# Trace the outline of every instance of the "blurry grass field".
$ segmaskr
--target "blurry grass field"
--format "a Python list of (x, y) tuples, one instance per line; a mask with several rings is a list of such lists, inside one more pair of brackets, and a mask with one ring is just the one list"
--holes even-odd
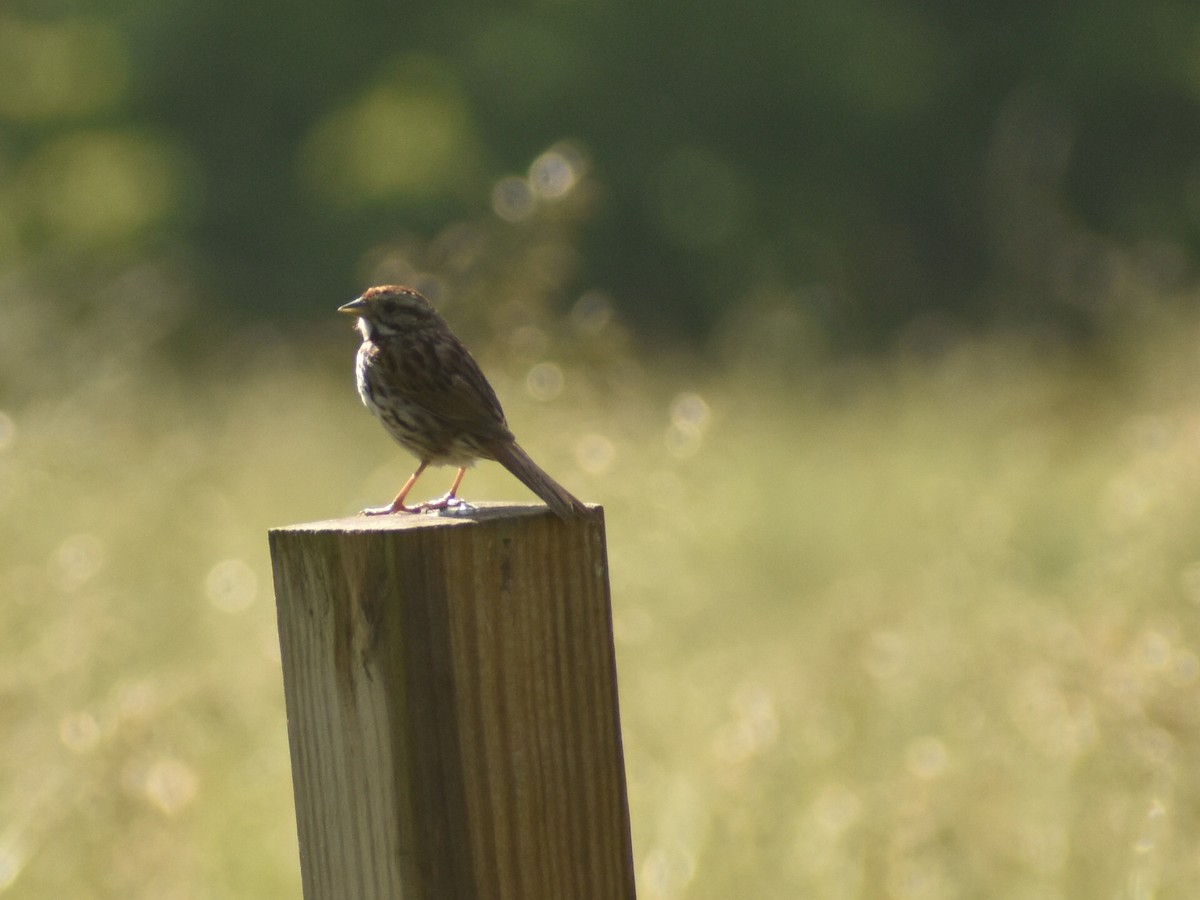
[[(485, 360), (520, 441), (576, 494), (606, 505), (639, 897), (658, 898), (1193, 897), (1200, 872), (1200, 325), (1186, 320), (1147, 328), (1084, 356), (1016, 337), (965, 342), (934, 355), (812, 364), (802, 377), (736, 353), (713, 372), (694, 360), (637, 364), (627, 355), (606, 365)], [(255, 337), (184, 374), (116, 322), (58, 347), (55, 324), (18, 307), (4, 311), (0, 427), (0, 893), (19, 898), (299, 898), (298, 868), (266, 528), (334, 516), (389, 499), (412, 465), (357, 403), (348, 372), (354, 337), (332, 325), (316, 351)], [(499, 467), (483, 463), (463, 484), (466, 498), (529, 498)], [(421, 481), (420, 496), (441, 494), (451, 473), (441, 469)]]

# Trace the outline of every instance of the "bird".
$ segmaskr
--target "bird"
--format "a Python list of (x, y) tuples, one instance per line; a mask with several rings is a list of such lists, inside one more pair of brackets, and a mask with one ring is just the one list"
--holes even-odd
[[(562, 519), (589, 514), (589, 509), (535, 463), (515, 440), (495, 392), (475, 360), (426, 297), (411, 287), (396, 285), (373, 286), (355, 299), (338, 307), (338, 312), (355, 317), (362, 340), (356, 355), (356, 386), (363, 403), (378, 418), (390, 436), (418, 459), (418, 467), (388, 506), (361, 510), (363, 515), (382, 515), (447, 509), (465, 504), (456, 496), (466, 471), (478, 458), (499, 462)], [(458, 469), (447, 495), (411, 508), (404, 503), (418, 478), (430, 466), (452, 465)]]

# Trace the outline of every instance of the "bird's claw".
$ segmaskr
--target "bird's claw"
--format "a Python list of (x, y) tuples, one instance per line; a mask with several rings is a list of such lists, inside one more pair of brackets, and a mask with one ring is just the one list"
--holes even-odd
[(417, 511), (424, 512), (456, 514), (476, 511), (474, 506), (452, 494), (448, 494), (440, 498), (426, 502), (417, 507)]
[(359, 516), (380, 516), (401, 513), (412, 514), (420, 512), (423, 507), (413, 507), (389, 505), (390, 506), (371, 508), (365, 508), (358, 513)]
[(408, 514), (435, 513), (457, 514), (473, 512), (477, 509), (469, 503), (453, 495), (448, 494), (440, 498), (422, 503), (415, 506), (393, 505), (363, 509), (357, 515), (362, 516), (380, 516), (403, 513)]

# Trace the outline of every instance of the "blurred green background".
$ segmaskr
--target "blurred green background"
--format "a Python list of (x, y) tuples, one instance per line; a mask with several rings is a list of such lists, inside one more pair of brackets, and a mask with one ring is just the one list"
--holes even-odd
[[(521, 442), (575, 493), (606, 506), (639, 897), (1190, 898), (1200, 877), (1200, 322), (1200, 7), (1182, 2), (973, 5), (908, 0), (475, 4), (11, 0), (0, 13), (0, 895), (23, 898), (298, 898), (299, 876), (266, 529), (387, 502), (413, 467), (357, 402), (349, 369), (357, 338), (333, 309), (374, 282), (412, 282), (433, 297), (488, 370)], [(485, 463), (464, 482), (468, 499), (530, 498), (506, 472)], [(417, 494), (440, 495), (451, 474), (425, 475)]]

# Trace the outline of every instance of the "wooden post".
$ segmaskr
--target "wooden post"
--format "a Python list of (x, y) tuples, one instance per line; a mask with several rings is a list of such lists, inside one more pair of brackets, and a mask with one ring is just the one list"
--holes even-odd
[(405, 515), (343, 519), (271, 530), (270, 539), (278, 612), (305, 900), (631, 900), (635, 896), (602, 514), (563, 522), (541, 506), (485, 507), (468, 516)]

